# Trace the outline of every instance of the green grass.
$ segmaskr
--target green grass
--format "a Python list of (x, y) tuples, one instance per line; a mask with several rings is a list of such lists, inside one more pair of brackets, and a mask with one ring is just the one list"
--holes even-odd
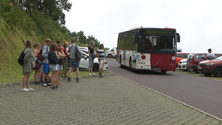
[[(21, 68), (14, 71), (10, 71), (6, 73), (2, 73), (0, 69), (0, 77), (1, 81), (0, 79), (0, 84), (5, 83), (9, 83), (22, 82), (23, 77), (22, 72), (22, 67), (19, 67)], [(79, 73), (79, 76), (88, 76), (89, 74), (89, 72), (85, 70), (83, 72), (82, 69)], [(29, 80), (32, 81), (34, 81), (34, 71), (33, 71), (30, 76)], [(71, 77), (75, 77), (77, 75), (75, 74), (77, 73), (73, 72)], [(107, 74), (111, 72), (108, 71), (103, 71), (103, 74)], [(94, 72), (95, 76), (96, 75), (100, 74), (98, 72)]]
[(214, 79), (212, 80), (222, 81), (222, 77), (214, 77), (213, 75), (209, 76), (205, 76), (204, 74), (192, 72), (180, 70), (178, 69), (175, 71), (178, 72), (186, 74), (198, 76), (203, 78)]

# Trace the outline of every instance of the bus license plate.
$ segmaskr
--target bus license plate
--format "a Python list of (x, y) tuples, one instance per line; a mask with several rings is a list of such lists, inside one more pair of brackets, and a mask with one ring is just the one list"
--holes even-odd
[(160, 68), (152, 68), (152, 70), (159, 71), (162, 69)]

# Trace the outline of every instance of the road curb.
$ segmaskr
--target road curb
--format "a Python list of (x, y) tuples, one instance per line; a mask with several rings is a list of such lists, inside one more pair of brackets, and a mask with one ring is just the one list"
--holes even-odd
[[(123, 76), (119, 74), (116, 75), (122, 76), (121, 77), (131, 81), (140, 86), (152, 91), (157, 93), (170, 99), (182, 104), (195, 110), (207, 115), (213, 118), (217, 119), (222, 122), (222, 119), (213, 115), (201, 110), (190, 105), (184, 102), (178, 100), (167, 95), (162, 93), (150, 88), (138, 83)], [(110, 71), (108, 71), (112, 73), (114, 72)]]
[(6, 83), (0, 84), (0, 89), (2, 87), (6, 87), (19, 86), (23, 83), (19, 82), (15, 82), (17, 83)]
[[(6, 83), (0, 84), (0, 88), (6, 87), (19, 86), (23, 84), (20, 82), (16, 82), (14, 83)], [(93, 76), (80, 76), (79, 79), (86, 78), (87, 78), (99, 77), (99, 75), (95, 75)], [(107, 73), (109, 74), (104, 74), (104, 76), (117, 75), (114, 73)], [(63, 81), (67, 80), (67, 78), (62, 78), (61, 81)], [(30, 84), (34, 84), (34, 81), (30, 81)], [(76, 78), (77, 77), (71, 77), (72, 80)]]

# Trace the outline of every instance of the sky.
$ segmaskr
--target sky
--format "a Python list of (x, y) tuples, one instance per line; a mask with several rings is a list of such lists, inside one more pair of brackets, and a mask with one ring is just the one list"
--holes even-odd
[(103, 43), (105, 47), (111, 48), (117, 46), (117, 40), (119, 31), (120, 32), (129, 30), (134, 27), (152, 27), (165, 28), (163, 27), (175, 28), (180, 35), (181, 39), (181, 42), (177, 44), (178, 48), (181, 48), (183, 52), (188, 52), (192, 53), (205, 52), (207, 53), (207, 49), (211, 48), (214, 53), (222, 53), (222, 5), (220, 0), (152, 0), (86, 0), (69, 0), (72, 4), (72, 8), (69, 12), (65, 12), (66, 26), (71, 32), (78, 32), (82, 30), (86, 36), (92, 35), (102, 43)]

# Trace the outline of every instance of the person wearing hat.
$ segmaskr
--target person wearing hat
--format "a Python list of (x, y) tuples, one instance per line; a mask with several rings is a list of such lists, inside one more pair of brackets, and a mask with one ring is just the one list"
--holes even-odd
[(215, 57), (215, 56), (212, 52), (211, 48), (208, 49), (207, 59), (210, 60), (214, 59)]
[(67, 43), (66, 41), (62, 47), (61, 46), (61, 51), (63, 51), (65, 55), (65, 58), (63, 60), (62, 65), (63, 63), (62, 77), (67, 77), (67, 75), (68, 69), (67, 71), (68, 67), (68, 56), (69, 54), (67, 48), (69, 45), (68, 41)]

